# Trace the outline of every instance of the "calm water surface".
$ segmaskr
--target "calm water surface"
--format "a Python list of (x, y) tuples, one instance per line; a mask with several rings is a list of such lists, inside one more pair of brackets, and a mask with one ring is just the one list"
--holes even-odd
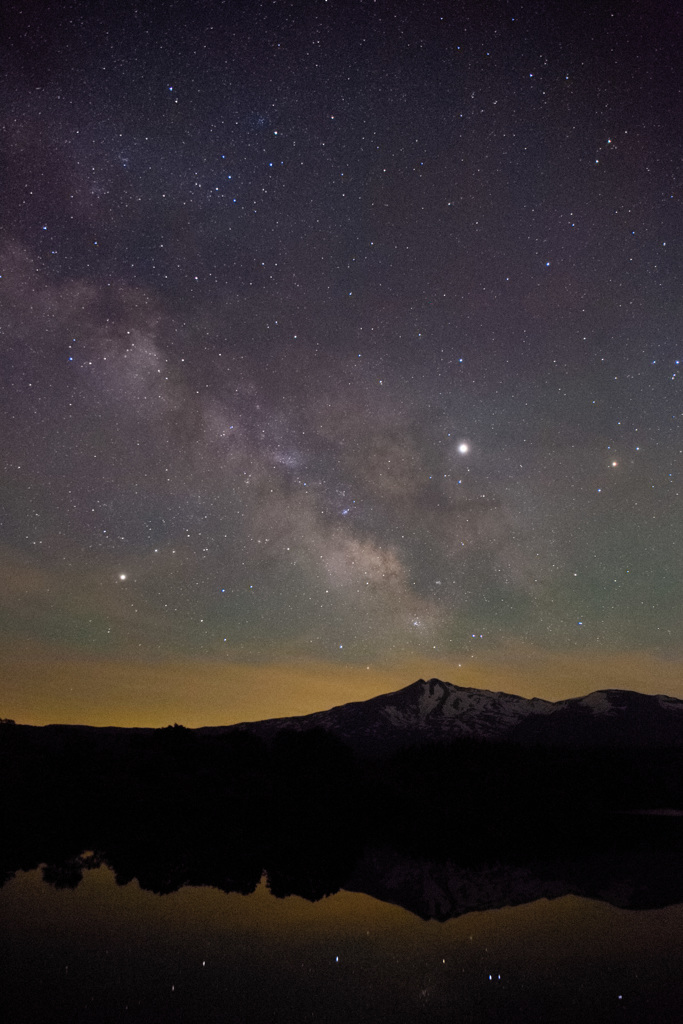
[(683, 905), (649, 911), (620, 910), (604, 903), (571, 896), (467, 915), (446, 922), (424, 921), (403, 909), (360, 894), (341, 892), (312, 904), (299, 897), (273, 898), (265, 882), (250, 896), (190, 887), (162, 896), (141, 890), (136, 881), (120, 888), (107, 866), (89, 870), (77, 889), (56, 889), (43, 881), (41, 871), (20, 872), (0, 890), (1, 952), (4, 979), (0, 999), (5, 1005), (4, 1019), (13, 1022), (218, 1021), (222, 1022), (299, 1021), (445, 1021), (462, 1022), (541, 1021), (683, 1021)]

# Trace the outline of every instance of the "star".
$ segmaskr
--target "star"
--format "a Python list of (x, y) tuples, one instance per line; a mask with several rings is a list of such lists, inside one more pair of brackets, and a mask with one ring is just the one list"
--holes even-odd
[[(534, 67), (548, 35), (542, 11), (527, 3), (524, 31), (485, 9), (480, 26), (510, 56), (494, 73), (462, 48), (460, 17), (443, 4), (437, 34), (409, 4), (403, 30), (361, 6), (363, 44), (349, 81), (345, 37), (321, 5), (326, 51), (314, 74), (307, 36), (290, 35), (282, 5), (265, 5), (259, 31), (239, 19), (232, 26), (234, 48), (250, 72), (248, 90), (233, 90), (221, 46), (204, 46), (221, 4), (205, 0), (170, 48), (145, 49), (141, 24), (130, 18), (105, 40), (94, 14), (79, 80), (70, 75), (71, 53), (52, 53), (46, 40), (70, 39), (69, 14), (53, 4), (43, 35), (26, 48), (21, 18), (7, 28), (15, 59), (0, 75), (14, 99), (4, 172), (10, 198), (0, 240), (3, 329), (11, 372), (0, 376), (0, 436), (12, 497), (3, 519), (3, 555), (12, 561), (11, 630), (42, 648), (46, 642), (134, 661), (142, 654), (264, 663), (292, 658), (356, 668), (424, 656), (425, 646), (469, 659), (476, 646), (508, 666), (507, 648), (565, 652), (581, 638), (587, 657), (660, 651), (679, 658), (674, 636), (683, 569), (671, 542), (678, 534), (681, 349), (675, 314), (683, 254), (673, 243), (678, 197), (670, 186), (678, 157), (678, 42), (648, 23), (628, 40), (621, 20), (609, 21), (609, 43), (628, 42), (624, 67), (601, 60), (602, 42), (563, 21), (563, 92)], [(657, 52), (657, 73), (644, 92), (626, 67)], [(289, 41), (277, 50), (283, 93), (272, 106), (273, 44), (285, 28)], [(457, 52), (459, 101), (439, 79)], [(634, 586), (604, 590), (628, 559)], [(524, 102), (496, 103), (498, 88), (516, 97), (522, 79), (531, 89)], [(145, 15), (158, 38), (167, 31), (159, 4)], [(425, 34), (429, 56), (416, 72), (413, 47)], [(573, 601), (583, 602), (590, 630), (578, 627)], [(616, 123), (639, 123), (637, 141)], [(29, 170), (35, 143), (41, 173)], [(604, 116), (591, 115), (597, 90)]]

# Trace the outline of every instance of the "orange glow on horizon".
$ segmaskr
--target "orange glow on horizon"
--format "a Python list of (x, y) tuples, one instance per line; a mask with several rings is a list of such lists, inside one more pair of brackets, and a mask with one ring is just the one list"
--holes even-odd
[(17, 657), (3, 659), (3, 681), (0, 693), (0, 715), (27, 724), (41, 725), (50, 723), (158, 727), (177, 722), (192, 728), (305, 714), (399, 689), (420, 678), (437, 677), (459, 685), (559, 700), (606, 688), (632, 689), (647, 693), (664, 693), (683, 699), (683, 661), (662, 659), (646, 653), (631, 653), (597, 658), (586, 655), (541, 653), (525, 651), (480, 661), (466, 660), (410, 659), (391, 665), (337, 665), (327, 662), (258, 663), (179, 662), (147, 662)]

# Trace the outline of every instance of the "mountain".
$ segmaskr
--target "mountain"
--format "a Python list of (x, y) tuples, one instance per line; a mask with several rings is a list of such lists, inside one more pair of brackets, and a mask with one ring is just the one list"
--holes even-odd
[(547, 720), (542, 722), (528, 718), (516, 727), (510, 738), (522, 742), (581, 745), (666, 746), (683, 746), (683, 701), (665, 695), (647, 695), (632, 691), (615, 689), (596, 691), (584, 697), (557, 702)]
[(444, 742), (462, 738), (490, 741), (509, 741), (527, 744), (610, 745), (619, 744), (642, 746), (683, 745), (683, 700), (661, 695), (653, 696), (625, 690), (600, 690), (583, 697), (555, 702), (459, 686), (436, 679), (419, 680), (402, 689), (361, 702), (353, 702), (324, 711), (297, 717), (274, 719), (228, 727), (200, 729), (201, 733), (249, 731), (268, 740), (282, 730), (301, 732), (321, 728), (337, 736), (359, 753), (385, 753), (417, 744)]

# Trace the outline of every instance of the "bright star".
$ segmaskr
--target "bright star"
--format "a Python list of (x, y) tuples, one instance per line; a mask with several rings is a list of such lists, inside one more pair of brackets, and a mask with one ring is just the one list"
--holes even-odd
[(458, 452), (462, 454), (466, 454), (469, 452), (470, 448), (469, 444), (463, 442), (458, 445)]
[(118, 580), (125, 581), (127, 578), (127, 574), (124, 573), (120, 573), (118, 578), (120, 579)]

